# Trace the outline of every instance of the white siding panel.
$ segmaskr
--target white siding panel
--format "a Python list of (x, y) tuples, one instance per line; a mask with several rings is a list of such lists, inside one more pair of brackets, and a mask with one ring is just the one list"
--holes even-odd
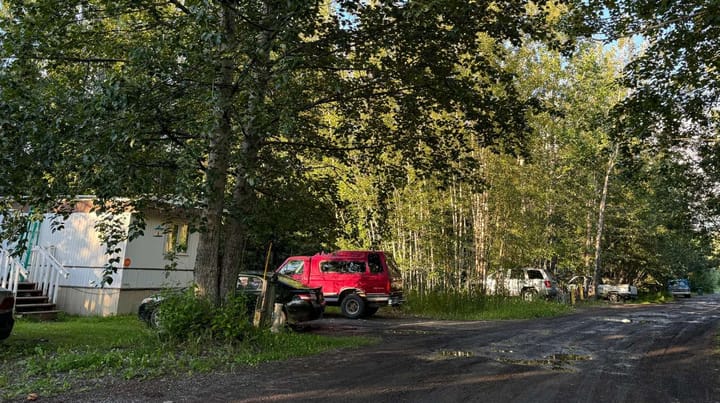
[[(106, 246), (102, 244), (97, 232), (94, 227), (98, 220), (97, 214), (92, 213), (73, 213), (65, 220), (48, 213), (42, 224), (38, 240), (40, 246), (51, 249), (56, 259), (67, 268), (70, 276), (62, 282), (63, 285), (88, 287), (89, 286), (98, 285), (102, 278), (103, 267), (107, 264), (110, 257), (105, 254)], [(121, 281), (121, 273), (114, 274), (112, 284), (105, 286), (111, 288), (119, 288)], [(126, 233), (131, 215), (125, 212), (120, 219)], [(62, 222), (63, 228), (53, 233), (52, 229), (52, 221)], [(118, 245), (121, 249), (119, 256), (122, 263), (126, 246), (126, 241)]]
[(188, 239), (188, 249), (186, 254), (178, 254), (176, 258), (177, 268), (171, 271), (164, 270), (171, 262), (164, 257), (165, 235), (155, 236), (155, 227), (163, 224), (162, 218), (156, 215), (149, 215), (145, 217), (146, 227), (143, 235), (129, 242), (125, 251), (125, 257), (131, 260), (131, 265), (123, 270), (122, 279), (122, 288), (148, 288), (181, 287), (189, 285), (193, 280), (193, 271), (199, 237), (199, 233), (190, 233)]
[(185, 271), (175, 270), (173, 271), (159, 270), (135, 269), (130, 268), (122, 270), (122, 289), (172, 288), (185, 287), (190, 285), (194, 279), (192, 271)]

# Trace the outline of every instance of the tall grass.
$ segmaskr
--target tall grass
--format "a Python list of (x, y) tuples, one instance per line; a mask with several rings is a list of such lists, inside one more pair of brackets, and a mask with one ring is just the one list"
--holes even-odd
[(441, 292), (421, 293), (411, 291), (406, 294), (406, 303), (402, 309), (408, 315), (425, 317), (437, 319), (458, 320), (491, 320), (536, 318), (557, 316), (572, 312), (572, 306), (551, 301), (539, 300), (528, 302), (517, 297), (497, 296), (488, 296), (459, 292)]
[(206, 339), (188, 340), (182, 343), (168, 343), (132, 315), (106, 318), (67, 317), (57, 322), (37, 322), (18, 320), (11, 336), (0, 343), (0, 401), (14, 400), (32, 393), (47, 397), (69, 389), (76, 390), (93, 387), (113, 379), (142, 379), (162, 376), (219, 370), (232, 371), (261, 362), (320, 353), (332, 349), (357, 346), (372, 343), (371, 339), (355, 337), (338, 338), (288, 332), (273, 334), (267, 331), (253, 330), (244, 341), (235, 343), (222, 343)]
[(635, 303), (650, 304), (661, 303), (665, 303), (674, 301), (676, 299), (669, 292), (665, 291), (658, 291), (654, 292), (639, 293), (637, 300), (633, 301)]

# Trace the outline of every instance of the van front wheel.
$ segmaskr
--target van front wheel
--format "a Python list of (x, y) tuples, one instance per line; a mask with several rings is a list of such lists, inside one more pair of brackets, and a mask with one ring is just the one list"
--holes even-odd
[(361, 297), (356, 294), (349, 294), (342, 300), (341, 307), (342, 314), (346, 317), (351, 319), (355, 319), (360, 318), (363, 314), (365, 310), (365, 301)]

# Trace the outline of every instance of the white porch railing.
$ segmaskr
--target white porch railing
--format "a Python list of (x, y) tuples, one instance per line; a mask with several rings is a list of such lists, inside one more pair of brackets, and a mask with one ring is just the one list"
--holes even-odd
[(19, 263), (17, 259), (11, 256), (11, 252), (4, 249), (0, 249), (0, 286), (12, 290), (14, 294), (17, 294), (18, 281), (20, 280), (20, 275), (26, 281), (32, 282), (36, 284), (53, 304), (57, 302), (57, 290), (61, 277), (66, 278), (70, 275), (59, 262), (45, 249), (38, 246), (32, 247), (32, 253), (29, 267), (26, 269)]
[(17, 258), (11, 255), (12, 252), (3, 248), (0, 248), (0, 287), (11, 290), (16, 296), (17, 292), (18, 283), (22, 275), (22, 279), (27, 278), (29, 272), (19, 262)]
[(69, 272), (64, 269), (63, 265), (56, 260), (47, 249), (35, 245), (32, 250), (32, 255), (28, 269), (29, 275), (27, 276), (28, 281), (36, 283), (43, 291), (43, 295), (47, 295), (52, 304), (57, 302), (57, 290), (61, 275), (64, 279), (69, 277)]

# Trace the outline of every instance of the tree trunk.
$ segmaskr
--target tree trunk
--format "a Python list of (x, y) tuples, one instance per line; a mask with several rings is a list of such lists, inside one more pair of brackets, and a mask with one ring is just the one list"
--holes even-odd
[[(195, 280), (200, 294), (206, 297), (216, 304), (220, 302), (220, 295), (221, 273), (219, 267), (223, 212), (225, 207), (224, 198), (227, 184), (230, 150), (230, 141), (233, 136), (231, 116), (233, 97), (235, 62), (229, 57), (224, 57), (221, 62), (221, 69), (218, 81), (219, 92), (217, 100), (216, 118), (218, 124), (211, 136), (207, 167), (205, 179), (207, 188), (206, 205), (202, 213), (203, 225), (199, 241), (195, 265)], [(229, 7), (223, 5), (223, 28), (227, 36), (228, 40), (232, 41), (235, 36), (233, 19)]]
[(607, 170), (605, 175), (601, 198), (599, 207), (596, 239), (595, 244), (594, 273), (593, 278), (595, 286), (595, 295), (598, 296), (597, 287), (600, 283), (602, 275), (601, 267), (601, 243), (604, 226), (605, 213), (606, 209), (606, 201), (608, 192), (609, 180), (613, 170), (619, 150), (619, 146), (616, 144), (608, 162)]
[[(235, 168), (235, 184), (228, 208), (229, 214), (227, 218), (223, 251), (220, 287), (220, 294), (223, 299), (234, 292), (236, 285), (236, 279), (241, 265), (242, 245), (245, 243), (249, 228), (244, 223), (244, 218), (252, 214), (252, 210), (255, 203), (255, 192), (249, 179), (257, 175), (258, 157), (262, 139), (261, 135), (265, 122), (265, 106), (268, 84), (271, 72), (270, 49), (274, 26), (268, 17), (272, 13), (266, 1), (264, 5), (264, 16), (261, 26), (265, 28), (257, 34), (255, 58), (245, 89), (248, 93), (243, 131), (244, 137), (241, 143), (239, 163)], [(229, 26), (228, 31), (233, 29)]]
[(475, 270), (473, 277), (481, 281), (482, 287), (482, 292), (485, 293), (485, 284), (487, 280), (487, 261), (486, 257), (487, 243), (487, 226), (488, 222), (487, 197), (487, 192), (475, 193), (472, 195), (473, 203), (473, 213), (472, 211), (473, 228), (474, 262)]

